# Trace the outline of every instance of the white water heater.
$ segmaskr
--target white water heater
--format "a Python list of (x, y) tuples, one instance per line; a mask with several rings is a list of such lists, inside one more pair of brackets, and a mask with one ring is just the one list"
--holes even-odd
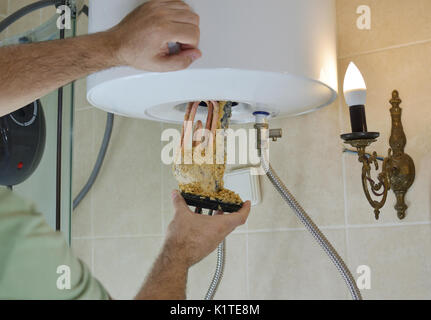
[[(90, 103), (104, 110), (117, 114), (166, 122), (183, 122), (186, 104), (191, 101), (204, 101), (209, 100), (230, 101), (238, 103), (232, 110), (232, 123), (243, 123), (254, 122), (253, 111), (268, 111), (272, 117), (290, 116), (302, 114), (330, 104), (337, 96), (336, 31), (335, 0), (185, 0), (200, 17), (201, 36), (200, 47), (203, 57), (186, 70), (164, 73), (147, 72), (127, 67), (113, 68), (88, 76), (87, 97)], [(139, 0), (90, 0), (89, 33), (103, 31), (115, 25), (131, 11), (145, 1)], [(204, 121), (206, 117), (205, 107), (200, 107), (196, 118)]]

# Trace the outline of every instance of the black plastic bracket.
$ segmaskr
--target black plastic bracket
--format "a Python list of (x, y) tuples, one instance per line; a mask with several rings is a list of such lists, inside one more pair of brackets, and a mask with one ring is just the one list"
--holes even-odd
[(223, 202), (217, 199), (211, 199), (207, 197), (204, 197), (188, 193), (181, 193), (187, 204), (187, 205), (192, 206), (198, 208), (225, 212), (229, 213), (236, 212), (241, 209), (243, 204), (238, 205), (238, 204), (229, 203)]

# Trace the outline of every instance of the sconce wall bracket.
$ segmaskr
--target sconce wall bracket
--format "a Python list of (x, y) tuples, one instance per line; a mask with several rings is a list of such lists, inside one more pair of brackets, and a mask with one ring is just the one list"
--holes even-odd
[[(388, 156), (384, 159), (382, 169), (377, 178), (378, 182), (375, 182), (371, 176), (371, 170), (373, 166), (377, 172), (380, 168), (377, 159), (377, 153), (375, 152), (370, 155), (366, 152), (366, 148), (376, 141), (378, 134), (374, 133), (361, 133), (364, 138), (360, 138), (357, 133), (346, 134), (341, 136), (346, 143), (357, 149), (358, 153), (358, 159), (362, 164), (362, 183), (364, 192), (368, 201), (374, 209), (375, 218), (379, 219), (380, 210), (386, 202), (388, 192), (391, 188), (396, 196), (397, 201), (395, 207), (399, 219), (404, 219), (406, 214), (407, 206), (405, 203), (405, 195), (413, 183), (415, 178), (415, 166), (411, 157), (404, 152), (407, 141), (403, 128), (401, 120), (402, 112), (400, 105), (402, 101), (399, 97), (398, 91), (394, 90), (390, 102), (392, 106), (390, 110), (392, 121), (391, 135), (389, 140), (390, 148), (388, 152)], [(371, 193), (377, 197), (381, 197), (380, 201), (372, 199)]]

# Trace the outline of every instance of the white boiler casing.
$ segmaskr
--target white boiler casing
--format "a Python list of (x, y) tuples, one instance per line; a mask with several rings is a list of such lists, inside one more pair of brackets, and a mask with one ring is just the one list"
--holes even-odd
[[(217, 100), (239, 102), (233, 109), (232, 123), (254, 122), (253, 111), (268, 111), (272, 117), (291, 116), (306, 113), (334, 102), (337, 94), (336, 36), (335, 0), (185, 0), (200, 16), (201, 40), (199, 46), (204, 56), (186, 70), (164, 73), (146, 72), (127, 67), (112, 68), (89, 76), (87, 84), (87, 98), (91, 104), (107, 111), (127, 116), (166, 122), (182, 122), (186, 103), (192, 101)], [(89, 29), (91, 33), (105, 30), (115, 25), (132, 10), (145, 1), (139, 0), (90, 0)], [(196, 118), (205, 120), (205, 107), (200, 107)]]

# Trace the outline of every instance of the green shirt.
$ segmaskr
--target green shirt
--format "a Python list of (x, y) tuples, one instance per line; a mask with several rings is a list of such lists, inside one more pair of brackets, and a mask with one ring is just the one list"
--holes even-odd
[(43, 216), (35, 211), (33, 205), (13, 194), (10, 190), (0, 189), (0, 299), (109, 299), (109, 295), (99, 281), (92, 276), (88, 267), (81, 261), (74, 256), (61, 233), (53, 231), (48, 225)]

